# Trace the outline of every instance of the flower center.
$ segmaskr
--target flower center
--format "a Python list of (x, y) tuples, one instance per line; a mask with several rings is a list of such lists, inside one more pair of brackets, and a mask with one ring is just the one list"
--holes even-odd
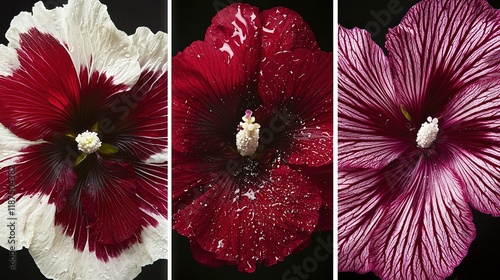
[(78, 145), (78, 149), (84, 153), (89, 154), (96, 152), (100, 148), (102, 144), (96, 132), (89, 132), (88, 130), (84, 132), (77, 135), (75, 139)]
[(240, 122), (238, 129), (240, 129), (236, 135), (236, 143), (238, 151), (242, 156), (249, 156), (253, 154), (256, 150), (258, 146), (259, 135), (259, 131), (260, 125), (257, 123), (255, 123), (255, 117), (252, 117), (252, 110), (246, 110), (245, 114), (242, 118), (243, 122)]
[(427, 148), (431, 146), (431, 145), (435, 140), (437, 136), (439, 130), (438, 125), (438, 120), (437, 118), (433, 118), (429, 116), (427, 119), (427, 122), (424, 122), (419, 130), (417, 134), (417, 140), (416, 140), (418, 148)]

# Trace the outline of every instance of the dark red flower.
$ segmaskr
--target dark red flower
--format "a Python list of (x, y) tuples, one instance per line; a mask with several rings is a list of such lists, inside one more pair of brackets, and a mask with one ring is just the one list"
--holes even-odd
[[(166, 33), (152, 34), (147, 28), (138, 28), (134, 35), (128, 36), (115, 28), (106, 11), (106, 7), (97, 1), (82, 1), (74, 0), (65, 7), (47, 11), (40, 1), (33, 7), (33, 14), (22, 13), (13, 20), (7, 35), (9, 46), (0, 46), (0, 97), (0, 133), (2, 140), (0, 151), (1, 184), (10, 188), (0, 188), (1, 217), (16, 217), (16, 230), (14, 249), (28, 247), (39, 268), (47, 277), (64, 279), (75, 278), (91, 279), (97, 274), (114, 279), (128, 278), (139, 273), (141, 266), (166, 257), (166, 220), (167, 216), (166, 161), (166, 60)], [(13, 244), (5, 236), (0, 243), (9, 250)]]
[[(234, 4), (218, 12), (207, 30), (204, 41), (196, 41), (172, 59), (173, 163), (173, 228), (189, 238), (195, 258), (201, 263), (212, 266), (227, 264), (236, 265), (240, 271), (253, 272), (258, 262), (272, 265), (282, 260), (310, 238), (311, 233), (319, 227), (324, 230), (333, 228), (330, 221), (319, 222), (320, 212), (331, 207), (332, 180), (333, 92), (332, 54), (320, 51), (309, 27), (297, 13), (282, 7), (260, 12), (257, 8), (242, 4)], [(315, 180), (313, 172), (327, 174)]]

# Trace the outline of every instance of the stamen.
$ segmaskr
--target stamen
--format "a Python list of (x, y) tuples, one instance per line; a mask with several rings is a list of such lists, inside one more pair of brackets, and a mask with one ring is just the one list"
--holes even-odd
[(95, 132), (89, 132), (88, 130), (80, 134), (79, 133), (75, 139), (78, 145), (78, 149), (84, 153), (89, 154), (95, 152), (100, 148), (102, 143), (98, 137), (98, 134)]
[(238, 151), (242, 156), (249, 156), (253, 154), (257, 150), (259, 137), (259, 131), (260, 125), (257, 123), (255, 123), (255, 117), (252, 117), (252, 110), (246, 110), (245, 114), (242, 118), (243, 122), (240, 122), (238, 129), (240, 129), (236, 135), (236, 143)]
[(437, 137), (438, 131), (439, 131), (438, 124), (438, 120), (437, 118), (433, 118), (429, 116), (427, 119), (427, 122), (424, 122), (419, 130), (417, 134), (417, 140), (416, 140), (418, 148), (426, 148), (430, 147)]

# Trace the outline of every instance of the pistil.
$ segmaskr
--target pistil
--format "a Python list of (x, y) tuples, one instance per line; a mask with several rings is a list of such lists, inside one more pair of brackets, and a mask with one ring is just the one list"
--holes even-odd
[(242, 156), (251, 156), (257, 150), (259, 137), (259, 131), (260, 125), (257, 123), (255, 123), (255, 117), (252, 116), (253, 112), (250, 110), (246, 110), (245, 114), (242, 118), (243, 122), (240, 122), (239, 126), (239, 130), (236, 136), (236, 143), (238, 151)]
[(436, 139), (439, 131), (438, 124), (438, 120), (437, 118), (433, 118), (429, 116), (427, 119), (427, 122), (424, 122), (418, 132), (416, 141), (419, 148), (429, 148)]
[(88, 130), (84, 132), (77, 135), (75, 139), (78, 145), (78, 149), (84, 153), (86, 154), (90, 154), (95, 152), (98, 151), (102, 144), (96, 132), (89, 132)]

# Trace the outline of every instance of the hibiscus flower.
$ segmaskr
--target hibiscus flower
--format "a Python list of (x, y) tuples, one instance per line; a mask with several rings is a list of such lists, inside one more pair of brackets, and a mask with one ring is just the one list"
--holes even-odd
[(339, 27), (339, 189), (338, 193), (339, 239), (339, 271), (372, 272), (384, 279), (439, 279), (450, 275), (466, 254), (475, 234), (470, 207), (494, 216), (500, 215), (499, 166), (499, 105), (500, 86), (497, 75), (499, 69), (500, 14), (485, 2), (480, 0), (458, 1), (421, 1), (412, 8), (397, 27), (389, 31), (387, 38), (388, 59), (367, 32), (356, 28), (351, 30)]
[(138, 28), (135, 34), (128, 36), (115, 28), (106, 11), (106, 7), (97, 1), (73, 0), (63, 7), (47, 10), (41, 2), (35, 4), (32, 14), (23, 12), (14, 18), (6, 35), (10, 45), (0, 45), (0, 133), (2, 140), (0, 144), (0, 184), (0, 218), (15, 224), (13, 232), (3, 231), (0, 244), (11, 251), (27, 247), (44, 276), (59, 279), (93, 279), (97, 275), (104, 278), (129, 279), (137, 275), (143, 266), (166, 256), (167, 213), (166, 164), (166, 50), (167, 46), (166, 33), (153, 34), (148, 28)]
[(331, 200), (332, 184), (327, 175), (316, 178), (309, 174), (320, 172), (332, 175), (332, 127), (333, 105), (332, 54), (320, 51), (312, 31), (297, 13), (284, 8), (276, 8), (260, 12), (257, 8), (244, 4), (233, 4), (217, 13), (206, 33), (205, 40), (194, 42), (172, 59), (172, 71), (173, 153), (173, 229), (189, 238), (194, 258), (203, 264), (211, 266), (236, 265), (240, 271), (254, 272), (258, 263), (273, 265), (307, 242), (315, 229), (331, 229)]

